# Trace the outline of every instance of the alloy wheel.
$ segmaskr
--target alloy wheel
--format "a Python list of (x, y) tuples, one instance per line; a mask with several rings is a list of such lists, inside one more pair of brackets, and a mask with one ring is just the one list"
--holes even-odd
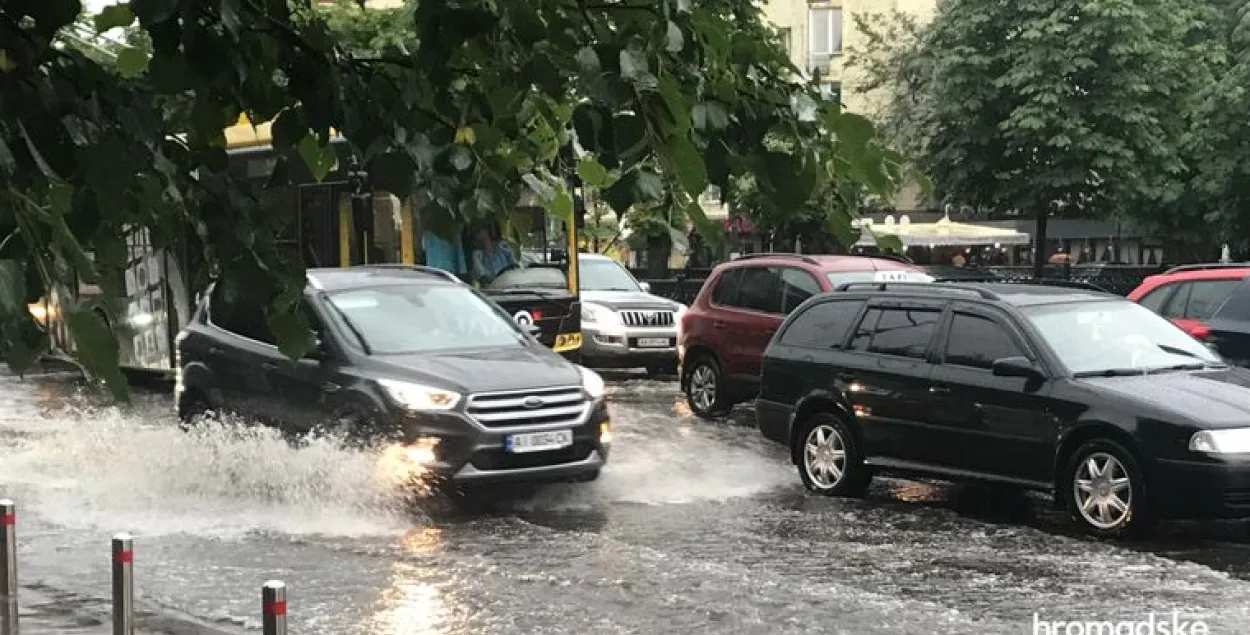
[(840, 433), (831, 425), (821, 424), (812, 428), (804, 443), (804, 467), (811, 482), (821, 489), (831, 489), (837, 486), (845, 474), (847, 459), (847, 450), (845, 442)]
[(702, 363), (692, 372), (689, 384), (690, 398), (698, 410), (705, 412), (710, 411), (716, 401), (717, 395), (717, 379), (714, 371), (708, 364)]
[(1077, 510), (1086, 522), (1098, 529), (1105, 530), (1113, 529), (1121, 525), (1131, 516), (1133, 497), (1132, 485), (1127, 468), (1114, 456), (1105, 452), (1097, 452), (1091, 454), (1078, 465), (1073, 483), (1073, 489)]

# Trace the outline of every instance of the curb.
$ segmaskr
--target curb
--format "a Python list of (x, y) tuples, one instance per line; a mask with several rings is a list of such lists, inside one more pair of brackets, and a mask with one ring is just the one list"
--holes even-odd
[[(111, 601), (103, 599), (79, 595), (40, 583), (21, 585), (19, 597), (20, 632), (24, 635), (58, 635), (64, 633), (111, 633)], [(145, 601), (143, 607), (137, 607), (134, 622), (136, 635), (238, 635), (244, 631), (231, 630), (165, 607), (156, 607)]]

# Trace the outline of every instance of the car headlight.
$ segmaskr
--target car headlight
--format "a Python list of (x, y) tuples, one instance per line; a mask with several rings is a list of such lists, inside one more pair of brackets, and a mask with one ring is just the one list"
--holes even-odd
[(579, 365), (578, 368), (582, 377), (582, 387), (592, 399), (598, 399), (603, 397), (606, 390), (606, 386), (602, 377), (594, 371)]
[(411, 410), (422, 411), (443, 411), (453, 409), (459, 402), (462, 396), (455, 392), (414, 383), (387, 379), (379, 379), (378, 383), (395, 402)]
[(620, 322), (619, 315), (607, 307), (602, 305), (587, 302), (583, 302), (581, 310), (581, 320), (584, 322), (612, 324)]
[(1231, 429), (1209, 430), (1199, 431), (1192, 436), (1189, 443), (1189, 450), (1209, 454), (1235, 454), (1250, 453), (1250, 428), (1235, 428)]

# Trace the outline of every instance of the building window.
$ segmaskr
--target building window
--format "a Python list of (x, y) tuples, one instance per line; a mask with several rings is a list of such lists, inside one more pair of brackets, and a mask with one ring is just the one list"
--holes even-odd
[(701, 195), (702, 202), (709, 205), (719, 205), (723, 203), (721, 189), (717, 186), (712, 185)]
[(814, 69), (827, 70), (833, 56), (840, 54), (842, 50), (842, 8), (821, 7), (809, 9), (809, 68)]
[(793, 42), (792, 29), (788, 27), (778, 29), (779, 41), (788, 56), (793, 55)]

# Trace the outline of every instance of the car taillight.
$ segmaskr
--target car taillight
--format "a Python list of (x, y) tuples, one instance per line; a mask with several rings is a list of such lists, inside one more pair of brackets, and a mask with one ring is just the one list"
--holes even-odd
[(1201, 324), (1192, 326), (1188, 330), (1189, 334), (1193, 337), (1199, 340), (1205, 340), (1209, 338), (1211, 334), (1211, 330), (1208, 326)]

